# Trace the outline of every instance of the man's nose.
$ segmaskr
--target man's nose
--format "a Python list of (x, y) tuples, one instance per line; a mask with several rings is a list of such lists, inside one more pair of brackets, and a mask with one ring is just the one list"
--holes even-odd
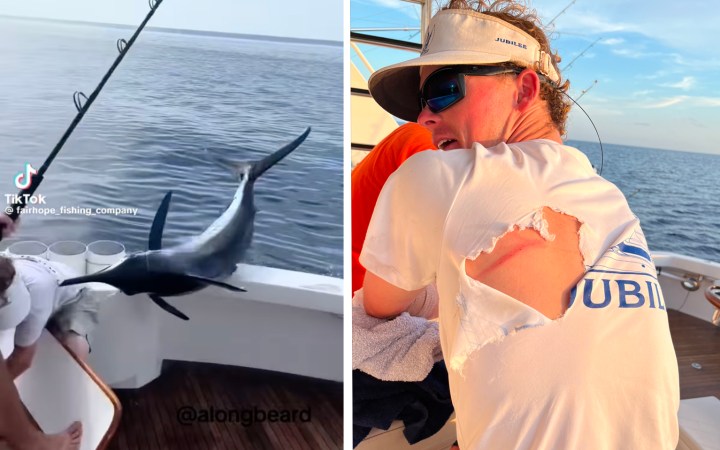
[(432, 129), (433, 126), (436, 125), (439, 120), (439, 116), (431, 111), (427, 105), (422, 108), (422, 109), (417, 119), (417, 123), (426, 127), (427, 128)]

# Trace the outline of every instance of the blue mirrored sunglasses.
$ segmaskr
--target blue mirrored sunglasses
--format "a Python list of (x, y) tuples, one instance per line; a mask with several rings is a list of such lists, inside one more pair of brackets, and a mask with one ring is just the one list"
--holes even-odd
[(511, 73), (519, 74), (523, 69), (494, 66), (452, 66), (439, 69), (427, 77), (420, 90), (420, 105), (421, 111), (427, 105), (430, 110), (435, 113), (445, 110), (465, 97), (465, 83), (464, 76), (468, 75), (479, 76), (490, 76)]

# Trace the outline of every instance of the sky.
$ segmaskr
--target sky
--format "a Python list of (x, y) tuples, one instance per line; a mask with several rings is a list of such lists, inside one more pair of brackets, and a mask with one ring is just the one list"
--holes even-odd
[[(343, 41), (343, 0), (315, 0), (304, 2), (293, 0), (252, 1), (246, 0), (164, 0), (147, 26), (287, 37), (339, 41)], [(84, 21), (138, 26), (149, 11), (148, 0), (29, 0), (15, 1), (5, 0), (0, 2), (0, 15)]]
[[(717, 0), (696, 0), (685, 2), (662, 0), (628, 2), (623, 0), (536, 0), (529, 2), (545, 24), (550, 22), (567, 7), (554, 21), (551, 44), (563, 59), (560, 65), (564, 76), (571, 81), (570, 95), (580, 99), (579, 103), (588, 113), (598, 129), (603, 143), (720, 154), (720, 83), (716, 82), (720, 74), (720, 45), (714, 39), (720, 18)], [(353, 30), (365, 27), (395, 27), (418, 26), (418, 8), (398, 0), (350, 0), (350, 25)], [(570, 116), (567, 139), (598, 141), (589, 120), (575, 106)], [(408, 53), (372, 50), (366, 55), (375, 68), (414, 56)], [(420, 39), (413, 30), (389, 33), (373, 33), (401, 39)]]

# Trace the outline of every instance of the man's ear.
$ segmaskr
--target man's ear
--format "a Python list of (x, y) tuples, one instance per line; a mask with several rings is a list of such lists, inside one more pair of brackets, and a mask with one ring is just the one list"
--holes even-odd
[(539, 98), (540, 92), (540, 81), (536, 72), (530, 69), (525, 69), (516, 77), (516, 86), (518, 91), (518, 95), (516, 103), (516, 106), (522, 113)]

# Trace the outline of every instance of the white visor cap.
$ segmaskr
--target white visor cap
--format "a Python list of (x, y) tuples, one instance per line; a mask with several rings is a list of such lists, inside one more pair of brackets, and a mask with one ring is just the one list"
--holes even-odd
[(560, 77), (552, 61), (554, 57), (542, 50), (540, 44), (526, 32), (496, 17), (469, 10), (461, 10), (453, 9), (440, 11), (432, 18), (428, 27), (423, 48), (420, 57), (380, 69), (372, 74), (368, 82), (369, 91), (377, 103), (387, 111), (398, 118), (412, 122), (416, 121), (421, 109), (419, 101), (420, 77), (420, 67), (432, 65), (446, 66), (457, 65), (489, 65), (510, 62), (522, 67), (531, 68), (558, 84)]

